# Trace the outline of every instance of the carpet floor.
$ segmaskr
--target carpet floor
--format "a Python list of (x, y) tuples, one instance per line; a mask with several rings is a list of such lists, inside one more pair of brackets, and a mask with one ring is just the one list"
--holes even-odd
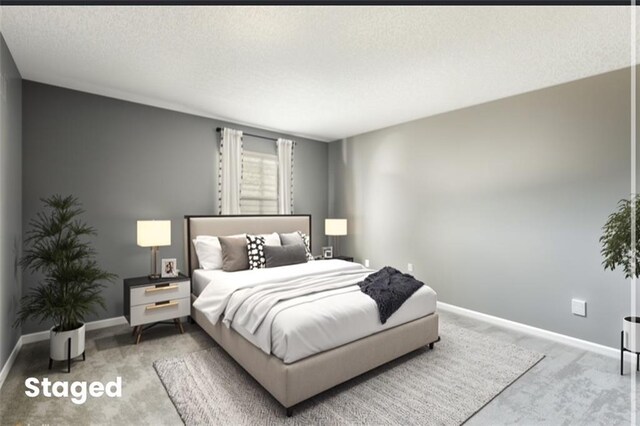
[(296, 406), (293, 417), (287, 419), (284, 409), (254, 380), (218, 346), (179, 357), (155, 361), (154, 366), (169, 396), (185, 424), (231, 424), (238, 425), (279, 423), (294, 424), (415, 424), (460, 425), (541, 360), (545, 356), (515, 345), (499, 341), (470, 330), (442, 322), (440, 330), (441, 342), (437, 343), (434, 350), (421, 349), (321, 394)]

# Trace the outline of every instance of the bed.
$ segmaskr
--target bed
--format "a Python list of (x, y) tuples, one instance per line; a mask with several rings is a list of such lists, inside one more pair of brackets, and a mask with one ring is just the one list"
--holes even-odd
[[(338, 260), (320, 260), (303, 264), (248, 271), (228, 272), (200, 269), (192, 240), (199, 235), (223, 236), (244, 233), (254, 234), (303, 232), (311, 237), (311, 217), (307, 215), (288, 215), (284, 216), (185, 216), (185, 257), (189, 266), (188, 273), (192, 280), (192, 302), (191, 317), (232, 357), (250, 374), (286, 409), (286, 415), (291, 416), (295, 405), (315, 395), (385, 363), (424, 346), (432, 347), (439, 339), (435, 292), (425, 285), (416, 291), (384, 325), (379, 322), (375, 302), (349, 284), (372, 272), (359, 264)], [(329, 284), (342, 282), (336, 289), (321, 293), (328, 296), (309, 295), (287, 301), (281, 301), (268, 313), (256, 320), (254, 312), (231, 309), (233, 298), (241, 288), (253, 289), (261, 286), (306, 279), (315, 279)]]

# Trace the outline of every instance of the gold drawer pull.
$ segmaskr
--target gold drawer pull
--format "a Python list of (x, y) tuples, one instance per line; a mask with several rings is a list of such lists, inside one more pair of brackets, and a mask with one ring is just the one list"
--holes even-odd
[(167, 285), (169, 286), (164, 286), (149, 288), (145, 289), (145, 293), (150, 293), (160, 291), (169, 290), (173, 290), (179, 288), (179, 286), (177, 285)]
[(154, 305), (150, 305), (146, 306), (145, 310), (151, 310), (156, 309), (170, 307), (179, 305), (178, 304), (177, 300), (172, 302), (167, 302)]

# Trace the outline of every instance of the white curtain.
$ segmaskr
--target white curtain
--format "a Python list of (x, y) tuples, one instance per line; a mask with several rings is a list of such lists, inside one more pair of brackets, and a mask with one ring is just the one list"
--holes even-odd
[(243, 150), (242, 141), (242, 131), (225, 128), (221, 131), (219, 173), (218, 180), (219, 204), (219, 214), (224, 215), (235, 215), (240, 214), (240, 195), (242, 176), (242, 154)]
[(279, 138), (276, 143), (277, 147), (278, 165), (278, 214), (293, 214), (293, 171), (294, 153), (295, 141)]

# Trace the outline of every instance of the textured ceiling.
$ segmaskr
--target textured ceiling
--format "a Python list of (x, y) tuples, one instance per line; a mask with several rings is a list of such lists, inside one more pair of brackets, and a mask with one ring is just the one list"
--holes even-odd
[(1, 7), (1, 30), (21, 73), (25, 79), (323, 140), (333, 140), (420, 118), (629, 66), (631, 62), (630, 7), (179, 7)]

